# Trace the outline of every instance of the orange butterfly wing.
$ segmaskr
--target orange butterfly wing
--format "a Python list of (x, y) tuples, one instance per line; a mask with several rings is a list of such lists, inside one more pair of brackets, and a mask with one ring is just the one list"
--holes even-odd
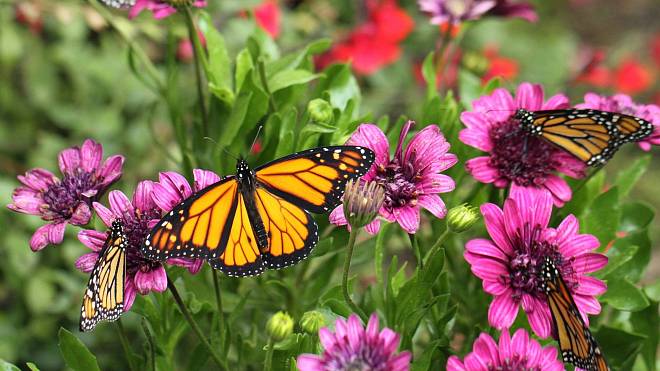
[(571, 363), (577, 367), (589, 370), (600, 371), (607, 371), (609, 368), (595, 339), (584, 322), (569, 290), (554, 263), (546, 258), (541, 267), (542, 279), (542, 289), (546, 294), (553, 321), (556, 336), (564, 362)]
[(144, 256), (149, 259), (162, 261), (173, 257), (200, 258), (216, 258), (222, 254), (233, 229), (229, 228), (237, 212), (238, 184), (235, 177), (226, 177), (220, 181), (207, 187), (185, 200), (162, 218), (147, 236), (141, 250)]
[(332, 147), (322, 147), (299, 152), (274, 161), (256, 169), (256, 178), (262, 186), (272, 193), (299, 207), (314, 213), (325, 213), (338, 205), (343, 194), (345, 183), (350, 179), (359, 178), (369, 170), (375, 158), (374, 153), (367, 148), (356, 146), (336, 146)]

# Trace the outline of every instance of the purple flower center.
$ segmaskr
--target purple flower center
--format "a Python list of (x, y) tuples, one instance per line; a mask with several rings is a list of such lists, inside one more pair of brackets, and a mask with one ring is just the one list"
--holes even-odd
[(545, 294), (540, 287), (541, 287), (540, 265), (547, 256), (556, 264), (569, 288), (573, 289), (576, 285), (574, 278), (574, 271), (570, 260), (565, 260), (559, 251), (558, 246), (541, 239), (542, 230), (540, 226), (533, 227), (526, 223), (523, 230), (519, 230), (516, 236), (512, 242), (514, 253), (509, 262), (509, 273), (508, 277), (503, 277), (505, 283), (513, 289), (513, 293), (512, 297), (516, 300), (521, 299), (524, 293), (545, 300)]
[(488, 364), (488, 371), (540, 371), (541, 369), (539, 366), (529, 367), (526, 366), (527, 362), (527, 357), (522, 357), (515, 353), (512, 357), (504, 359), (499, 365)]
[(560, 165), (553, 158), (557, 149), (550, 144), (537, 137), (529, 135), (523, 131), (518, 120), (511, 118), (509, 120), (494, 126), (490, 131), (490, 137), (494, 146), (488, 163), (499, 171), (499, 175), (521, 186), (542, 185), (547, 177)]
[(397, 157), (385, 166), (381, 164), (377, 167), (375, 181), (385, 189), (385, 197), (383, 205), (388, 211), (408, 205), (413, 207), (416, 206), (419, 193), (416, 186), (416, 182), (421, 178), (421, 172), (414, 167), (414, 154), (408, 163), (401, 165), (401, 162)]
[(150, 271), (160, 266), (159, 262), (149, 260), (143, 257), (139, 250), (150, 230), (148, 227), (148, 222), (153, 219), (160, 219), (161, 213), (156, 209), (143, 211), (141, 210), (136, 210), (135, 215), (123, 218), (124, 230), (128, 240), (126, 251), (127, 272), (132, 275), (138, 270), (145, 272)]
[(65, 220), (70, 219), (81, 202), (86, 202), (91, 205), (92, 199), (82, 194), (95, 188), (100, 179), (93, 173), (87, 172), (81, 169), (77, 169), (73, 174), (67, 173), (61, 181), (53, 183), (47, 190), (43, 192), (43, 198), (46, 204), (43, 214), (45, 220)]

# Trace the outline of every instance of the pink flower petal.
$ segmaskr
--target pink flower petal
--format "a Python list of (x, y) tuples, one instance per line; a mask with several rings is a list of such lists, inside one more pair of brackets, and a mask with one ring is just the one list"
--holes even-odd
[(515, 332), (511, 340), (511, 345), (512, 353), (522, 355), (526, 355), (529, 339), (528, 333), (522, 329), (520, 329)]
[(72, 174), (77, 169), (81, 168), (81, 158), (80, 149), (76, 147), (65, 149), (59, 153), (58, 158), (59, 168), (63, 174)]
[(575, 290), (574, 290), (576, 294), (588, 296), (600, 295), (606, 292), (607, 288), (607, 284), (600, 280), (596, 278), (588, 276), (581, 276), (578, 280), (578, 285)]
[(486, 359), (497, 362), (499, 358), (499, 351), (498, 346), (495, 342), (492, 337), (485, 333), (481, 333), (473, 345), (473, 351), (478, 354), (479, 354), (482, 359)]
[(416, 185), (418, 189), (421, 193), (428, 194), (445, 193), (453, 191), (455, 188), (455, 184), (454, 180), (450, 177), (446, 175), (442, 174), (426, 174), (421, 182)]
[(527, 315), (530, 326), (536, 335), (541, 338), (547, 338), (551, 333), (552, 320), (547, 303), (541, 301), (533, 298), (531, 299), (527, 299), (529, 308), (527, 312)]
[[(103, 222), (106, 226), (107, 227), (111, 227), (112, 223), (117, 217), (111, 210), (107, 208), (103, 205), (97, 202), (93, 202), (93, 207), (98, 216), (100, 217)], [(112, 191), (115, 192), (120, 192), (118, 191)]]
[(499, 281), (491, 281), (485, 280), (482, 282), (482, 286), (485, 292), (491, 295), (496, 296), (503, 295), (509, 288), (508, 286), (503, 283)]
[(493, 144), (490, 135), (490, 130), (493, 123), (486, 118), (483, 113), (477, 112), (462, 112), (460, 118), (465, 125), (467, 127), (459, 132), (459, 139), (465, 144), (473, 147), (485, 152), (491, 152), (493, 148)]
[(40, 193), (30, 188), (24, 187), (20, 187), (15, 189), (12, 195), (12, 204), (7, 205), (8, 209), (18, 212), (35, 215), (42, 215), (42, 208), (45, 204), (45, 202), (41, 197)]
[(458, 357), (454, 356), (450, 356), (446, 365), (446, 367), (447, 371), (468, 371), (468, 370)]
[(92, 271), (98, 259), (99, 254), (96, 252), (90, 252), (92, 253), (87, 253), (81, 256), (76, 260), (75, 264), (76, 268), (84, 273), (88, 273)]
[(79, 241), (89, 248), (95, 252), (100, 252), (105, 243), (107, 237), (107, 233), (94, 230), (81, 230), (78, 234)]
[[(505, 360), (511, 358), (516, 352), (516, 350), (512, 348), (511, 343), (511, 338), (508, 329), (503, 331), (500, 335), (499, 342), (499, 352), (500, 352), (499, 356), (500, 360)], [(522, 328), (516, 331), (524, 331)]]
[(139, 182), (134, 192), (132, 200), (132, 204), (136, 209), (141, 211), (150, 210), (157, 208), (157, 206), (152, 198), (153, 188), (153, 182), (148, 180), (143, 181)]
[(554, 202), (557, 207), (561, 207), (567, 202), (571, 200), (572, 196), (572, 191), (565, 180), (555, 175), (550, 175), (545, 179), (544, 186), (547, 190), (551, 192), (554, 198)]
[(487, 203), (480, 207), (481, 212), (484, 217), (485, 226), (491, 238), (500, 249), (507, 255), (512, 255), (513, 249), (506, 234), (503, 211), (495, 204)]
[(444, 202), (442, 200), (439, 195), (435, 194), (429, 195), (423, 195), (418, 198), (418, 205), (426, 209), (433, 214), (436, 218), (444, 218), (447, 213), (447, 209)]
[(109, 193), (109, 198), (110, 208), (115, 216), (123, 218), (127, 216), (131, 216), (135, 215), (135, 210), (133, 206), (130, 201), (122, 191), (114, 190)]
[(500, 330), (511, 327), (518, 313), (518, 303), (511, 298), (511, 292), (508, 292), (502, 295), (494, 297), (494, 298), (489, 307), (488, 314), (489, 323), (494, 327)]
[(348, 223), (345, 217), (343, 209), (343, 205), (339, 204), (341, 205), (338, 206), (330, 213), (329, 218), (330, 223), (340, 226), (347, 225)]
[(167, 265), (168, 264), (177, 266), (185, 268), (192, 274), (198, 273), (202, 266), (205, 260), (201, 259), (197, 259), (175, 258), (171, 258), (166, 261)]
[(588, 324), (588, 318), (585, 313), (595, 315), (599, 314), (601, 310), (601, 306), (598, 300), (594, 296), (588, 295), (590, 296), (580, 295), (573, 295), (573, 298), (586, 323)]
[(408, 134), (410, 130), (415, 124), (415, 122), (409, 119), (402, 127), (397, 145), (395, 152), (394, 157), (398, 159), (404, 164), (403, 157), (403, 146)]
[(544, 103), (542, 105), (541, 109), (546, 110), (565, 109), (570, 107), (570, 101), (568, 97), (562, 94), (558, 94), (551, 97)]
[(508, 266), (506, 263), (489, 258), (484, 258), (478, 255), (471, 254), (469, 251), (464, 254), (465, 259), (470, 263), (473, 274), (483, 280), (492, 281), (498, 281), (502, 279), (502, 277), (507, 277), (509, 273), (508, 270)]
[(92, 212), (89, 206), (86, 202), (80, 202), (76, 208), (75, 208), (74, 212), (71, 216), (69, 222), (74, 225), (84, 225), (88, 223), (92, 216)]
[(376, 235), (379, 232), (380, 228), (380, 223), (381, 223), (380, 219), (376, 218), (375, 220), (370, 223), (366, 225), (364, 229), (368, 233), (372, 235)]
[(129, 279), (125, 281), (124, 294), (124, 312), (128, 312), (132, 306), (134, 302), (136, 295), (137, 292), (132, 280)]
[(526, 82), (519, 85), (516, 94), (516, 106), (520, 108), (524, 108), (528, 110), (535, 111), (541, 109), (543, 104), (543, 98), (544, 94), (541, 85), (537, 84), (531, 84)]
[(322, 360), (322, 358), (316, 355), (310, 354), (302, 354), (297, 357), (296, 364), (297, 369), (301, 371), (316, 371), (323, 370), (324, 366)]
[(500, 249), (497, 245), (493, 244), (490, 240), (478, 238), (479, 239), (473, 239), (467, 242), (466, 246), (466, 250), (473, 254), (480, 255), (486, 257), (490, 257), (504, 262), (509, 260), (509, 258), (505, 252)]
[(45, 191), (53, 184), (59, 180), (53, 174), (47, 170), (39, 168), (34, 169), (30, 170), (23, 175), (19, 175), (17, 178), (25, 185), (37, 191)]
[(411, 353), (407, 351), (403, 351), (389, 360), (389, 365), (392, 371), (409, 371), (412, 357)]
[(600, 244), (598, 240), (595, 236), (588, 234), (582, 234), (580, 235), (575, 235), (558, 245), (560, 251), (564, 256), (569, 257), (582, 255), (591, 251), (598, 248)]
[(328, 328), (324, 327), (319, 330), (319, 340), (323, 347), (327, 350), (329, 350), (335, 347), (336, 343), (336, 339), (334, 335)]
[(107, 187), (116, 181), (121, 177), (122, 173), (123, 165), (124, 161), (124, 157), (119, 155), (114, 155), (106, 159), (101, 168), (99, 172), (99, 177), (103, 179), (101, 184), (103, 189)]
[(95, 140), (88, 139), (83, 142), (80, 151), (80, 157), (81, 165), (82, 169), (86, 171), (91, 173), (96, 171), (99, 167), (101, 163), (103, 155), (103, 148), (101, 144), (94, 141)]
[(194, 184), (194, 188), (195, 192), (203, 189), (217, 182), (221, 179), (215, 172), (207, 170), (199, 169), (194, 169), (193, 172)]
[(137, 290), (140, 294), (145, 295), (152, 291), (163, 292), (167, 287), (167, 278), (166, 273), (163, 267), (160, 266), (145, 272), (138, 270), (135, 274), (134, 282)]
[(500, 176), (498, 170), (490, 165), (490, 157), (486, 156), (481, 156), (468, 160), (465, 164), (466, 170), (478, 181), (486, 184), (495, 182)]
[(61, 243), (63, 240), (66, 223), (50, 223), (52, 224), (47, 224), (40, 227), (36, 230), (31, 238), (30, 242), (30, 246), (33, 252), (39, 251), (46, 247), (47, 245), (52, 244), (56, 245)]
[(389, 144), (387, 138), (380, 128), (373, 124), (361, 124), (346, 143), (348, 145), (359, 145), (364, 146), (375, 152), (375, 160), (370, 171), (362, 178), (371, 179), (375, 175), (375, 169), (380, 165), (389, 163)]
[(608, 257), (602, 254), (594, 253), (587, 253), (576, 257), (572, 264), (576, 274), (581, 274), (594, 272), (602, 268), (606, 265), (608, 261)]
[(393, 211), (396, 220), (404, 230), (408, 233), (415, 233), (419, 227), (420, 221), (420, 213), (418, 208), (407, 206), (396, 208)]

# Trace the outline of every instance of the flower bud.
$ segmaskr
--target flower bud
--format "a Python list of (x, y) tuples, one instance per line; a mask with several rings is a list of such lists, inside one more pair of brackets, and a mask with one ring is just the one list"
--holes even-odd
[(300, 321), (300, 325), (303, 331), (307, 332), (305, 333), (316, 335), (320, 329), (325, 326), (325, 319), (322, 313), (315, 311), (310, 311), (304, 313)]
[(315, 123), (323, 124), (328, 125), (333, 123), (334, 117), (332, 106), (326, 101), (322, 99), (314, 99), (308, 103), (307, 109), (309, 113), (311, 121)]
[(293, 328), (294, 324), (293, 319), (286, 312), (279, 311), (268, 320), (266, 327), (267, 331), (270, 337), (275, 341), (281, 341), (293, 332)]
[(343, 210), (346, 219), (352, 228), (361, 228), (372, 222), (377, 215), (384, 201), (384, 188), (376, 182), (365, 182), (361, 183), (359, 179), (357, 180), (351, 180), (346, 183), (343, 204)]
[(463, 204), (452, 208), (448, 211), (447, 218), (447, 222), (448, 228), (452, 231), (456, 233), (460, 233), (465, 231), (472, 227), (479, 219), (479, 213), (478, 208), (467, 204)]

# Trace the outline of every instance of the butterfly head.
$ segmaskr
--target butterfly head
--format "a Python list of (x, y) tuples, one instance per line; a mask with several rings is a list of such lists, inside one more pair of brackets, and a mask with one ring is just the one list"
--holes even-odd
[(243, 159), (238, 159), (236, 166), (236, 176), (238, 179), (239, 183), (243, 184), (247, 184), (251, 183), (254, 176), (252, 169), (249, 166), (247, 162)]
[(123, 226), (121, 221), (120, 219), (116, 219), (112, 221), (111, 229), (112, 233), (117, 234), (121, 234), (123, 230)]

